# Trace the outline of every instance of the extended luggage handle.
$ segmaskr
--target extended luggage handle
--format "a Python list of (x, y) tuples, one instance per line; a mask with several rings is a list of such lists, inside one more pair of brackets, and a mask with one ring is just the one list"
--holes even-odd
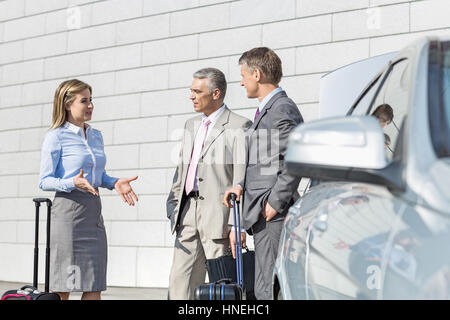
[(242, 248), (240, 232), (241, 229), (240, 224), (240, 214), (239, 201), (237, 201), (237, 195), (231, 192), (231, 198), (233, 202), (234, 219), (235, 233), (236, 245), (235, 243), (236, 249), (236, 266), (237, 284), (244, 290), (243, 274), (242, 269)]
[(50, 235), (51, 213), (52, 201), (47, 198), (34, 198), (33, 201), (35, 204), (36, 211), (35, 224), (35, 237), (34, 260), (33, 283), (33, 287), (38, 288), (38, 266), (39, 244), (39, 212), (40, 206), (43, 202), (47, 203), (47, 227), (46, 250), (45, 273), (45, 292), (49, 292), (49, 283), (50, 251)]
[(52, 201), (50, 199), (46, 198), (35, 198), (34, 197), (33, 202), (35, 202), (36, 207), (39, 207), (42, 202), (46, 202), (48, 204), (46, 205), (52, 207)]

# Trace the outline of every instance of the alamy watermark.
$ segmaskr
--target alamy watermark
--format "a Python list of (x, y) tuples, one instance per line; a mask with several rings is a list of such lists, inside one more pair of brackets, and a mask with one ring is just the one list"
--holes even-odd
[(71, 265), (67, 267), (66, 271), (68, 275), (66, 282), (67, 289), (71, 290), (69, 291), (76, 290), (80, 290), (81, 288), (81, 270), (79, 266), (75, 265)]
[[(224, 130), (213, 128), (209, 133), (202, 150), (199, 165), (210, 165), (214, 166), (223, 165), (260, 165), (260, 175), (275, 175), (279, 170), (283, 156), (281, 155), (282, 149), (281, 132), (277, 129), (264, 129), (243, 131), (243, 129), (228, 129)], [(169, 153), (170, 161), (172, 165), (182, 164), (189, 165), (191, 161), (192, 149), (195, 142), (196, 134), (189, 130), (179, 129), (171, 131), (170, 141), (182, 140), (178, 143), (174, 144)], [(213, 151), (209, 150), (212, 145), (214, 143)]]
[(75, 6), (67, 8), (66, 13), (66, 25), (69, 30), (76, 30), (81, 28), (81, 10), (79, 6)]
[(381, 11), (379, 7), (372, 7), (374, 8), (369, 8), (366, 10), (367, 16), (366, 25), (368, 30), (376, 30), (381, 29)]
[(366, 272), (369, 275), (366, 282), (366, 285), (369, 290), (380, 290), (381, 288), (381, 270), (380, 266), (376, 265), (371, 265), (367, 267)]

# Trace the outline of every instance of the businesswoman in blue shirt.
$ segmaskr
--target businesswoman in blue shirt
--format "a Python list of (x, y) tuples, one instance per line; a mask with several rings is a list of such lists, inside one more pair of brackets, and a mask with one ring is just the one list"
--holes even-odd
[(101, 212), (101, 202), (98, 191), (99, 187), (114, 189), (128, 205), (134, 205), (138, 200), (129, 183), (136, 180), (137, 176), (130, 179), (110, 177), (105, 171), (106, 157), (104, 151), (102, 134), (86, 123), (91, 119), (93, 110), (92, 97), (92, 88), (84, 82), (75, 79), (62, 82), (55, 92), (51, 130), (46, 134), (42, 148), (39, 186), (44, 191), (56, 191), (52, 212), (50, 289), (60, 295), (62, 299), (68, 299), (71, 292), (83, 292), (82, 299), (101, 300), (101, 291), (106, 291), (107, 249), (106, 233)]

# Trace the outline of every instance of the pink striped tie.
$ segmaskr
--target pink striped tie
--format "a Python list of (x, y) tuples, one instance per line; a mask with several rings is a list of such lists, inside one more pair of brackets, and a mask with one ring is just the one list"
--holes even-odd
[(196, 136), (188, 171), (186, 181), (185, 188), (186, 194), (189, 194), (194, 188), (196, 175), (197, 171), (198, 161), (206, 139), (208, 127), (211, 121), (207, 118), (202, 121), (203, 125), (200, 130)]
[(254, 123), (260, 114), (260, 112), (259, 107), (258, 107), (254, 117)]

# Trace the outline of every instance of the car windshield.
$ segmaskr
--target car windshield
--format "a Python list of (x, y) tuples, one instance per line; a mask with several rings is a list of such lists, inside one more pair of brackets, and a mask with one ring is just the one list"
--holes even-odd
[(381, 81), (381, 74), (378, 74), (367, 87), (363, 93), (352, 107), (347, 114), (348, 115), (362, 115), (366, 114), (370, 104), (372, 101), (374, 95)]
[(430, 45), (429, 74), (429, 92), (428, 96), (429, 102), (429, 107), (430, 129), (434, 148), (437, 156), (441, 158), (450, 157), (450, 41), (445, 42), (435, 42)]

